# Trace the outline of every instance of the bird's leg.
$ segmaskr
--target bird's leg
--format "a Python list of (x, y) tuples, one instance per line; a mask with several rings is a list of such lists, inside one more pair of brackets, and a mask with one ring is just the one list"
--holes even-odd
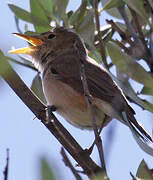
[(52, 119), (51, 115), (53, 111), (54, 113), (57, 109), (57, 107), (53, 105), (50, 106), (49, 104), (46, 109), (46, 123), (50, 123), (50, 120)]
[[(101, 126), (98, 131), (98, 134), (99, 136), (103, 128), (107, 123), (110, 119), (110, 117), (106, 115), (105, 116), (105, 117), (101, 125)], [(88, 152), (88, 154), (91, 154), (93, 149), (96, 142), (96, 139), (95, 139), (91, 146), (90, 147), (90, 148), (84, 150)]]
[[(95, 139), (91, 146), (90, 147), (90, 148), (84, 150), (88, 152), (88, 154), (91, 154), (93, 150), (94, 146), (96, 142), (96, 139)], [(101, 126), (98, 132), (98, 134), (99, 136), (103, 128), (103, 126)], [(102, 122), (102, 124), (103, 124), (103, 123)]]

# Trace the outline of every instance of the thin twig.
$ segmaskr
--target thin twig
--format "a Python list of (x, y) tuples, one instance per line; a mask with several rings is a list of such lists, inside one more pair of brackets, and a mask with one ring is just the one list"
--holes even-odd
[(9, 161), (9, 149), (6, 150), (7, 154), (6, 163), (5, 169), (3, 173), (4, 173), (4, 180), (8, 180), (8, 175)]
[(95, 117), (95, 113), (94, 111), (92, 102), (93, 100), (88, 87), (87, 79), (86, 79), (84, 63), (86, 56), (86, 54), (81, 54), (81, 51), (80, 53), (79, 48), (77, 42), (74, 43), (74, 48), (78, 58), (78, 62), (80, 69), (80, 75), (84, 91), (85, 96), (87, 103), (88, 108), (91, 120), (93, 127), (96, 143), (97, 148), (99, 153), (101, 163), (101, 167), (102, 165), (105, 171), (106, 170), (103, 151), (102, 145), (102, 141), (99, 135), (98, 130), (96, 123)]
[(111, 25), (112, 29), (113, 29), (117, 32), (118, 32), (122, 39), (124, 41), (128, 42), (130, 45), (132, 42), (130, 38), (130, 35), (120, 29), (118, 25), (116, 24), (115, 23), (113, 20), (106, 20), (107, 23)]
[(145, 40), (145, 38), (143, 32), (139, 23), (139, 20), (137, 15), (135, 11), (129, 7), (129, 9), (134, 20), (135, 25), (137, 29), (137, 31), (139, 35), (139, 37), (144, 47), (145, 51), (144, 58), (145, 60), (148, 64), (150, 67), (152, 73), (153, 71), (153, 63), (152, 65), (153, 61), (153, 58), (151, 54), (150, 49), (149, 49)]
[[(5, 56), (1, 56), (0, 61), (0, 74), (13, 90), (20, 98), (30, 109), (36, 116), (48, 129), (57, 139), (76, 161), (83, 169), (87, 176), (90, 177), (93, 175), (103, 171), (103, 169), (97, 165), (81, 147), (71, 135), (56, 118), (52, 112), (51, 117), (51, 121), (50, 123), (46, 123), (46, 107), (33, 93), (25, 84), (18, 75), (12, 68), (7, 61)], [(6, 74), (6, 71), (3, 70), (8, 70)]]
[(101, 57), (105, 67), (106, 68), (108, 69), (108, 64), (107, 63), (105, 49), (103, 41), (101, 35), (100, 28), (100, 24), (98, 10), (98, 1), (96, 0), (94, 0), (94, 4), (95, 16), (96, 27), (98, 34), (97, 33), (98, 37), (100, 50)]
[(124, 20), (128, 30), (129, 30), (130, 33), (132, 37), (136, 40), (141, 43), (139, 38), (137, 34), (136, 33), (134, 28), (130, 22), (126, 13), (125, 8), (124, 6), (120, 6), (119, 8), (118, 6), (118, 10), (123, 19)]
[(73, 166), (67, 156), (63, 147), (61, 148), (61, 152), (63, 159), (63, 160), (66, 166), (68, 166), (71, 170), (73, 174), (77, 180), (82, 180), (81, 176), (79, 175), (77, 171)]

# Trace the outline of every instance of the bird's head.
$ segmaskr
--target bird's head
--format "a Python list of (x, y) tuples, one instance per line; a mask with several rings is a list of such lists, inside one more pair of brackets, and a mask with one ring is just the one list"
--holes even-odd
[(13, 34), (27, 41), (31, 46), (23, 48), (21, 48), (9, 51), (9, 53), (20, 54), (27, 54), (32, 56), (33, 57), (35, 66), (41, 71), (43, 71), (45, 65), (57, 56), (61, 55), (64, 53), (69, 53), (69, 51), (74, 49), (74, 45), (76, 41), (79, 45), (80, 48), (84, 51), (86, 51), (83, 44), (78, 35), (71, 30), (63, 27), (59, 27), (61, 28), (55, 28), (54, 30), (43, 33), (38, 35), (30, 36), (22, 34), (16, 33)]

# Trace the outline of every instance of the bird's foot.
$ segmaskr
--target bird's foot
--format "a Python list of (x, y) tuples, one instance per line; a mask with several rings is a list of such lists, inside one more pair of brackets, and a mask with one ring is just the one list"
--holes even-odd
[(52, 117), (52, 113), (56, 111), (57, 109), (57, 107), (53, 105), (49, 106), (47, 106), (46, 111), (46, 122), (47, 124), (51, 122)]

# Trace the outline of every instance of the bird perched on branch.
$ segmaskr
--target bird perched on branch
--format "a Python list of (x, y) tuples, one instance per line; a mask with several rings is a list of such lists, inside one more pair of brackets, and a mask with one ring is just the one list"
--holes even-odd
[[(142, 139), (147, 139), (153, 141), (150, 136), (136, 120), (134, 116), (135, 113), (128, 103), (122, 91), (118, 86), (112, 79), (108, 72), (100, 65), (88, 56), (87, 50), (84, 44), (78, 35), (71, 30), (67, 29), (63, 27), (60, 27), (48, 32), (43, 33), (39, 35), (29, 36), (21, 34), (15, 33), (14, 34), (20, 37), (29, 42), (32, 46), (24, 48), (13, 50), (9, 53), (26, 54), (31, 55), (34, 60), (34, 64), (42, 74), (42, 78), (44, 93), (47, 100), (48, 104), (56, 108), (57, 113), (58, 113), (71, 123), (81, 128), (89, 129), (92, 128), (92, 123), (90, 119), (90, 114), (87, 105), (85, 97), (83, 85), (80, 74), (80, 66), (78, 62), (81, 56), (81, 62), (84, 66), (84, 69), (89, 91), (92, 98), (92, 106), (94, 113), (96, 123), (99, 128), (103, 122), (105, 126), (108, 122), (105, 117), (116, 118), (133, 129), (134, 134), (138, 136)], [(126, 118), (123, 116), (126, 115)]]

